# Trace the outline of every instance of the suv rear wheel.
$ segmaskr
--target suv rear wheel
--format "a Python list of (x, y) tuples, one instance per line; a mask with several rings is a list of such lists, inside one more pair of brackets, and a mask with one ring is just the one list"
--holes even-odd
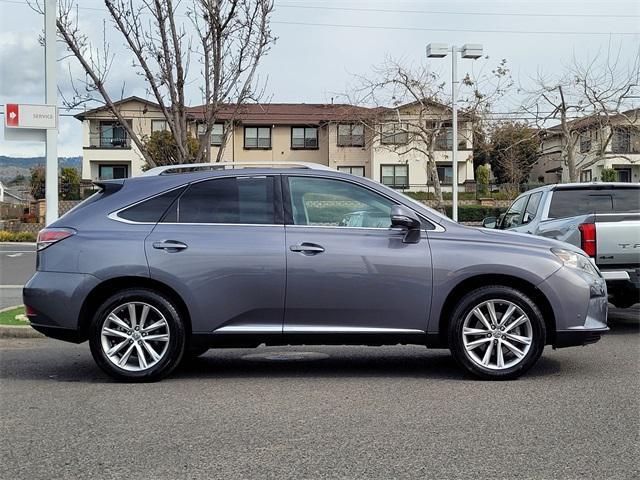
[(522, 292), (510, 287), (496, 285), (479, 288), (464, 296), (455, 308), (449, 328), (449, 346), (454, 357), (466, 370), (479, 377), (486, 379), (511, 379), (520, 376), (532, 367), (540, 356), (544, 348), (546, 333), (544, 320), (539, 309), (533, 301)]
[(91, 324), (89, 338), (92, 355), (101, 369), (118, 380), (131, 381), (155, 381), (167, 376), (179, 363), (183, 355), (185, 347), (185, 331), (184, 324), (175, 306), (167, 297), (154, 291), (146, 289), (126, 289), (108, 298), (100, 307), (96, 313)]

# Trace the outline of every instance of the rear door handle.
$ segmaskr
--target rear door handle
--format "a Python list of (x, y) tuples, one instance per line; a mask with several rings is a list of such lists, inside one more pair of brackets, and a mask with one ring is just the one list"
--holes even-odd
[(306, 255), (314, 255), (325, 251), (323, 247), (319, 245), (305, 242), (299, 245), (293, 245), (289, 247), (292, 252), (297, 252), (302, 253)]
[(178, 251), (186, 249), (188, 246), (181, 242), (170, 240), (159, 242), (154, 242), (152, 245), (154, 249), (162, 249), (168, 251)]

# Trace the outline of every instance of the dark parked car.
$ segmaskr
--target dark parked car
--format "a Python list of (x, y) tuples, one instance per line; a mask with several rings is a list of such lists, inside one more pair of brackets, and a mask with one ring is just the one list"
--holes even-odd
[(116, 378), (135, 381), (158, 379), (169, 374), (184, 357), (198, 355), (212, 347), (255, 347), (259, 345), (332, 344), (419, 344), (434, 348), (449, 348), (461, 367), (478, 376), (491, 379), (516, 378), (534, 365), (546, 345), (561, 347), (595, 342), (606, 329), (607, 298), (604, 278), (583, 253), (569, 244), (533, 236), (460, 226), (434, 211), (381, 184), (316, 165), (294, 164), (282, 168), (257, 165), (209, 164), (204, 166), (162, 167), (135, 178), (98, 182), (99, 192), (39, 233), (36, 272), (24, 289), (24, 301), (33, 327), (51, 337), (77, 342), (88, 340), (97, 365)]

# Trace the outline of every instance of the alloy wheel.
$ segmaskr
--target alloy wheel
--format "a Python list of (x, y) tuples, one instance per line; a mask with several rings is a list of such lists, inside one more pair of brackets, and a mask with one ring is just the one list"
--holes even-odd
[(129, 371), (142, 371), (150, 369), (160, 361), (166, 355), (169, 346), (170, 332), (168, 323), (165, 317), (156, 307), (144, 302), (127, 302), (113, 309), (107, 316), (101, 328), (101, 344), (104, 353), (111, 363), (122, 369)]
[(500, 299), (491, 299), (483, 302), (472, 308), (465, 318), (462, 331), (462, 338), (464, 347), (469, 358), (478, 365), (484, 368), (495, 370), (503, 370), (511, 368), (523, 361), (530, 349), (533, 341), (533, 329), (530, 319), (521, 308), (512, 302)]

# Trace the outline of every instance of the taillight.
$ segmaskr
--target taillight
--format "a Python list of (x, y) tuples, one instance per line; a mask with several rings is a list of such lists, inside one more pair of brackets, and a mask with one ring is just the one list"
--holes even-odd
[(27, 305), (25, 305), (25, 315), (28, 316), (35, 316), (36, 314), (36, 310), (31, 307)]
[(588, 256), (592, 257), (596, 257), (596, 227), (595, 223), (583, 223), (578, 226), (579, 230), (581, 234), (581, 248)]
[(68, 228), (47, 228), (42, 230), (38, 233), (37, 242), (37, 250), (39, 251), (44, 249), (55, 243), (56, 243), (75, 234), (76, 232), (75, 230)]

